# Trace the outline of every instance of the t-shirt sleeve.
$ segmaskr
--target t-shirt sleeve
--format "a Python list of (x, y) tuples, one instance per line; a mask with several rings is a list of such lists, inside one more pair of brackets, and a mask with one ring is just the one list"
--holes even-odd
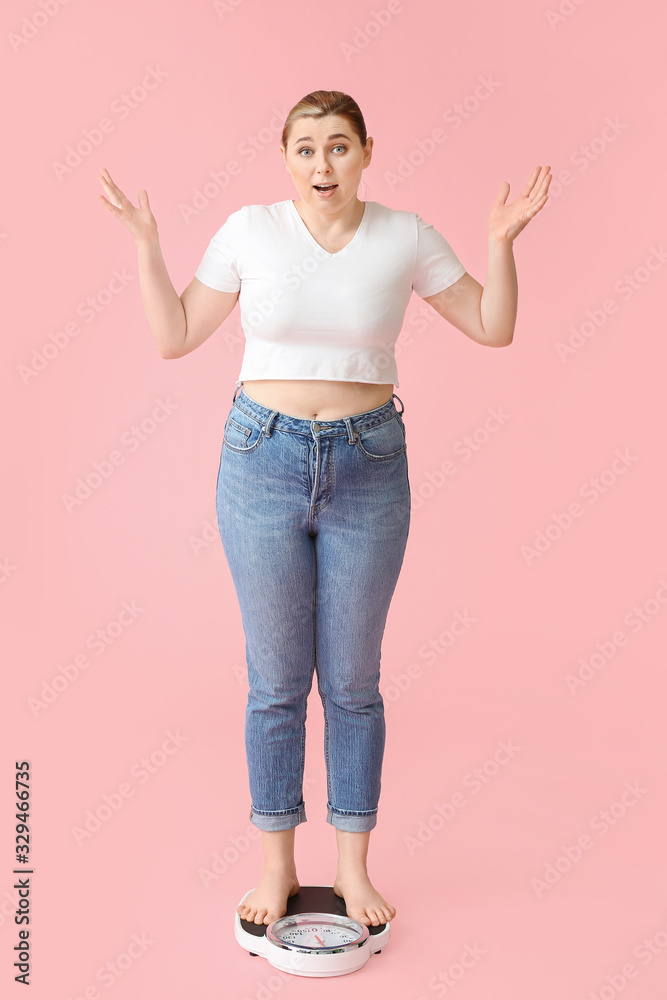
[(417, 226), (417, 246), (412, 287), (419, 296), (424, 298), (442, 291), (460, 278), (465, 272), (465, 268), (446, 239), (432, 225), (425, 222), (416, 212)]
[(241, 284), (241, 261), (247, 223), (247, 206), (230, 214), (226, 221), (211, 239), (195, 275), (202, 283), (219, 291), (232, 292), (240, 290)]

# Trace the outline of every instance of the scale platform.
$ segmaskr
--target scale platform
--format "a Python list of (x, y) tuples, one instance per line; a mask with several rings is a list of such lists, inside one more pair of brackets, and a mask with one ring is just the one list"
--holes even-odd
[[(361, 968), (372, 954), (378, 954), (390, 939), (390, 924), (367, 925), (347, 917), (345, 900), (335, 893), (332, 885), (302, 886), (295, 895), (288, 897), (286, 914), (269, 924), (261, 924), (244, 920), (235, 912), (235, 938), (252, 957), (263, 956), (275, 967), (288, 973), (313, 977), (333, 976), (354, 972)], [(252, 888), (243, 897), (239, 904), (249, 898)]]

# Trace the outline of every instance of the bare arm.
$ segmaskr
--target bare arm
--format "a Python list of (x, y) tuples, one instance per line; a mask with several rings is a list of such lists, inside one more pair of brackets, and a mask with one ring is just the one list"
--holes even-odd
[(486, 281), (484, 287), (467, 273), (446, 289), (425, 299), (441, 316), (476, 342), (492, 347), (503, 347), (512, 344), (517, 315), (518, 285), (513, 250), (513, 241), (535, 215), (542, 209), (548, 198), (548, 190), (551, 180), (550, 167), (537, 166), (529, 177), (519, 197), (509, 205), (505, 204), (511, 187), (506, 181), (502, 184), (489, 216), (488, 261)]
[(483, 286), (467, 272), (446, 289), (424, 299), (430, 305), (448, 322), (476, 342), (491, 347), (509, 346), (512, 342), (517, 313), (518, 285), (511, 242), (500, 243), (490, 237), (486, 282)]
[(186, 317), (183, 304), (176, 291), (169, 276), (161, 251), (157, 234), (153, 240), (137, 242), (139, 274), (142, 302), (150, 330), (160, 355), (165, 358), (179, 356), (174, 353), (182, 346), (185, 339), (186, 329)]
[(163, 357), (175, 358), (184, 356), (197, 348), (214, 333), (234, 309), (239, 297), (239, 291), (225, 292), (211, 288), (194, 277), (180, 297), (186, 320), (186, 328), (182, 343), (176, 353), (162, 354)]
[(213, 334), (232, 311), (239, 297), (239, 292), (221, 292), (206, 285), (194, 277), (179, 298), (169, 276), (160, 249), (159, 242), (137, 244), (142, 301), (150, 329), (160, 355), (166, 359), (176, 359), (189, 354), (202, 344)]
[(494, 346), (487, 337), (482, 323), (481, 302), (484, 289), (482, 285), (466, 271), (460, 278), (447, 288), (423, 299), (447, 321), (475, 342), (489, 346)]
[(160, 355), (166, 359), (180, 358), (194, 350), (210, 337), (232, 311), (238, 299), (239, 292), (220, 292), (205, 285), (195, 277), (180, 298), (169, 276), (160, 246), (156, 220), (151, 212), (146, 190), (139, 191), (139, 209), (134, 206), (114, 183), (106, 170), (102, 169), (99, 179), (108, 197), (99, 196), (110, 212), (124, 224), (134, 238), (137, 249), (142, 302), (150, 330)]

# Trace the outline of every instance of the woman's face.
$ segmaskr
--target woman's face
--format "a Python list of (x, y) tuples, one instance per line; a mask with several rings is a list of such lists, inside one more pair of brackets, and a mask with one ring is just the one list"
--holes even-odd
[[(286, 154), (284, 146), (280, 147), (286, 167), (294, 182), (301, 199), (310, 207), (331, 214), (337, 213), (345, 206), (355, 200), (362, 172), (370, 163), (372, 151), (373, 139), (369, 137), (365, 149), (361, 145), (359, 138), (347, 118), (336, 115), (328, 115), (318, 120), (307, 117), (295, 118), (288, 140)], [(337, 184), (335, 190), (327, 197), (323, 197), (316, 192), (315, 185)]]

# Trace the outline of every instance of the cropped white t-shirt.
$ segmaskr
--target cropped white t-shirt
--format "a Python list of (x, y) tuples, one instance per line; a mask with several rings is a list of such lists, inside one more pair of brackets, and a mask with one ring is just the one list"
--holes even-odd
[(394, 348), (413, 289), (423, 298), (449, 287), (466, 272), (446, 238), (414, 212), (392, 209), (374, 201), (366, 201), (363, 217), (352, 240), (339, 252), (331, 253), (319, 245), (306, 226), (291, 198), (271, 205), (247, 205), (232, 213), (211, 239), (195, 275), (203, 283), (222, 292), (238, 292), (245, 348), (237, 386), (245, 379), (309, 379), (392, 384), (399, 387)]

